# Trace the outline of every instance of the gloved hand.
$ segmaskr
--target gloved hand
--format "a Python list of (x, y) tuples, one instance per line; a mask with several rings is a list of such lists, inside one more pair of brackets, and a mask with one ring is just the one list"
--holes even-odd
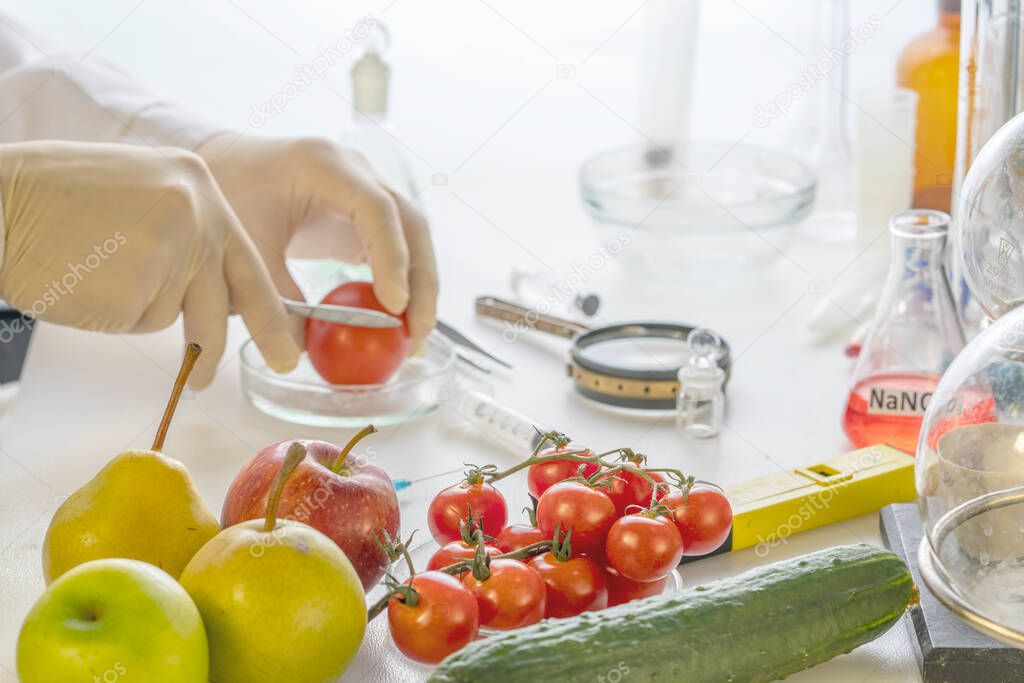
[(45, 321), (105, 332), (149, 332), (171, 325), (183, 311), (186, 337), (203, 345), (204, 351), (191, 377), (191, 384), (198, 389), (211, 381), (225, 346), (227, 316), (231, 306), (240, 313), (268, 363), (277, 371), (289, 371), (297, 361), (299, 349), (289, 329), (289, 321), (261, 258), (200, 157), (184, 150), (122, 145), (55, 142), (36, 142), (0, 145), (0, 183), (5, 231), (0, 281), (0, 296), (19, 310)]
[[(302, 299), (300, 290), (285, 267), (285, 255), (335, 259), (353, 264), (368, 260), (374, 273), (374, 291), (381, 303), (394, 314), (406, 310), (414, 349), (434, 327), (438, 287), (435, 260), (426, 219), (405, 199), (397, 196), (379, 181), (360, 153), (320, 139), (276, 139), (234, 134), (220, 134), (203, 143), (196, 151), (205, 159), (221, 188), (259, 250), (280, 292), (290, 298)], [(303, 339), (305, 321), (297, 318), (293, 322), (297, 339)]]

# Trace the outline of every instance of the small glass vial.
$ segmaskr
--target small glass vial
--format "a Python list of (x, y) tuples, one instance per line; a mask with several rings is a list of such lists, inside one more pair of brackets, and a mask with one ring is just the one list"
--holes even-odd
[(692, 353), (690, 361), (678, 371), (679, 389), (677, 400), (677, 425), (684, 435), (694, 438), (705, 439), (717, 436), (724, 417), (725, 403), (724, 390), (725, 372), (717, 363), (722, 350), (721, 341), (717, 335), (709, 330), (697, 328), (689, 334), (688, 340)]

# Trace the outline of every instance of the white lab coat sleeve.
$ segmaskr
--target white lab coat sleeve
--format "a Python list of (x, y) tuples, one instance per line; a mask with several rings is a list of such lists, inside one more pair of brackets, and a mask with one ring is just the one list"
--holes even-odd
[(52, 49), (42, 39), (0, 12), (0, 143), (44, 139), (49, 139), (171, 146), (195, 149), (202, 141), (223, 130), (146, 91), (119, 69), (90, 55), (77, 55), (64, 51)]

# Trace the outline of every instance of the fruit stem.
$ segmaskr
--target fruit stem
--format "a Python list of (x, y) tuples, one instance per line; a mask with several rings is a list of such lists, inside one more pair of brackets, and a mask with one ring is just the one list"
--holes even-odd
[(306, 456), (306, 447), (300, 442), (294, 442), (289, 447), (285, 457), (271, 485), (270, 494), (268, 499), (264, 531), (269, 533), (275, 529), (277, 522), (277, 516), (284, 489), (288, 479)]
[(151, 450), (156, 451), (162, 450), (170, 424), (186, 382), (199, 356), (202, 352), (202, 347), (197, 342), (191, 341), (187, 344), (182, 362), (154, 440)]
[(365, 437), (378, 431), (371, 423), (365, 427), (353, 436), (345, 446), (341, 452), (331, 465), (330, 470), (335, 474), (339, 473), (345, 464), (347, 457), (356, 444)]

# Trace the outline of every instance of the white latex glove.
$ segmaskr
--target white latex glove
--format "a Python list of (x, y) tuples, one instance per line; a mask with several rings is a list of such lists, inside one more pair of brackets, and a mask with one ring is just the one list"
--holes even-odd
[(22, 312), (49, 322), (114, 333), (148, 332), (167, 327), (183, 312), (186, 338), (202, 343), (204, 351), (192, 375), (191, 384), (198, 389), (211, 381), (225, 346), (227, 317), (231, 306), (240, 313), (268, 363), (277, 371), (287, 371), (297, 363), (299, 349), (290, 333), (288, 319), (263, 262), (200, 156), (178, 149), (89, 143), (33, 142), (0, 145), (0, 179), (5, 233), (0, 282), (0, 296)]
[[(300, 256), (335, 259), (351, 263), (369, 261), (374, 274), (374, 291), (381, 303), (394, 314), (406, 311), (415, 349), (434, 326), (438, 288), (435, 259), (426, 220), (416, 208), (383, 185), (360, 153), (323, 139), (276, 139), (224, 133), (203, 143), (196, 151), (205, 158), (222, 190), (260, 252), (280, 292), (290, 298), (302, 298), (300, 290), (285, 267), (285, 255)], [(304, 339), (304, 319), (293, 319), (296, 338)]]

